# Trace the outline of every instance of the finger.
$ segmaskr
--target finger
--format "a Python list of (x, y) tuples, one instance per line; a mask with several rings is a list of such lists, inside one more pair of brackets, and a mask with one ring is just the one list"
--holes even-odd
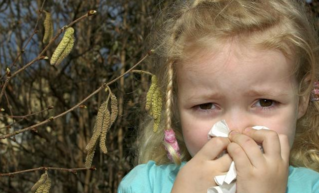
[(283, 160), (287, 163), (289, 162), (290, 151), (290, 147), (288, 137), (285, 135), (279, 135), (279, 139), (281, 148), (281, 156)]
[(258, 143), (262, 145), (264, 152), (265, 155), (274, 158), (281, 157), (281, 147), (278, 134), (275, 131), (271, 130), (264, 130), (266, 129), (259, 130), (255, 130), (251, 128), (246, 128), (243, 133), (250, 137), (251, 138)]
[(261, 166), (259, 165), (264, 164), (265, 160), (262, 152), (256, 142), (250, 137), (246, 135), (238, 133), (232, 132), (230, 134), (230, 140), (235, 143), (239, 145), (241, 147), (248, 158), (251, 164), (256, 167)]
[(239, 171), (246, 170), (250, 170), (252, 166), (251, 162), (250, 161), (245, 152), (239, 144), (233, 142), (228, 145), (227, 150), (229, 154), (233, 160), (236, 166), (236, 170)]
[(227, 146), (230, 142), (228, 138), (217, 137), (213, 137), (215, 138), (210, 139), (197, 154), (199, 154), (195, 156), (199, 156), (207, 160), (207, 159), (212, 160), (216, 159), (227, 147)]
[(218, 168), (219, 170), (219, 171), (223, 172), (227, 172), (228, 171), (232, 161), (233, 161), (229, 154), (225, 154), (219, 158), (215, 160), (214, 161), (214, 168)]

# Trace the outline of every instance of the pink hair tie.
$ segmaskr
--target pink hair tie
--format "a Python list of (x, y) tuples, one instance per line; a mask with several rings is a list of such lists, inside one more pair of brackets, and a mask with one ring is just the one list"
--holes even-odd
[(319, 101), (319, 81), (315, 81), (314, 83), (312, 92), (311, 97), (311, 101)]
[[(172, 147), (170, 148), (173, 148), (176, 154), (175, 157), (177, 154), (179, 158), (180, 156), (180, 150), (176, 139), (175, 132), (171, 129), (169, 129), (164, 131), (165, 135), (164, 141)], [(166, 151), (167, 149), (168, 155), (167, 153), (168, 158), (172, 161), (174, 161), (172, 156), (175, 156), (171, 154), (173, 153), (168, 149), (170, 147), (165, 146)]]

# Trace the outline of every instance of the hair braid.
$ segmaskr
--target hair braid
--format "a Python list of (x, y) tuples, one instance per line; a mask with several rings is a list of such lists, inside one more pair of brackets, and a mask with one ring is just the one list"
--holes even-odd
[(165, 128), (166, 130), (171, 128), (171, 110), (172, 100), (173, 82), (173, 61), (170, 61), (168, 64), (168, 76), (166, 91), (166, 101), (165, 105), (166, 117), (166, 126)]
[(164, 133), (165, 138), (163, 143), (167, 152), (168, 152), (168, 158), (172, 161), (179, 165), (181, 164), (180, 151), (178, 143), (175, 134), (174, 130), (172, 128), (172, 120), (171, 122), (172, 116), (172, 108), (173, 88), (173, 65), (174, 61), (173, 60), (168, 62), (167, 67), (167, 77), (166, 98), (165, 109), (166, 115), (166, 119)]

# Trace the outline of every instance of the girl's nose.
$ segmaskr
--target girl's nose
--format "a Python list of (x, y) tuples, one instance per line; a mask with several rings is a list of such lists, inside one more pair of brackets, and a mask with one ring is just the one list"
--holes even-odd
[(238, 110), (234, 110), (229, 112), (225, 115), (224, 119), (226, 122), (228, 126), (231, 131), (235, 131), (241, 133), (245, 128), (254, 126), (252, 117), (247, 112)]

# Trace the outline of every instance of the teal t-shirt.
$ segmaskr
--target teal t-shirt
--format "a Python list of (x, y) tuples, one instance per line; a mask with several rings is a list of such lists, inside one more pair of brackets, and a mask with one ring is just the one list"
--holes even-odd
[[(174, 183), (175, 179), (180, 168), (184, 166), (186, 162), (183, 162), (180, 167), (174, 164), (162, 165), (156, 165), (154, 161), (150, 161), (146, 164), (142, 164), (137, 166), (129, 173), (124, 177), (118, 189), (118, 193), (170, 193)], [(298, 168), (290, 166), (289, 169), (289, 173), (287, 189), (287, 193), (319, 193), (319, 173), (309, 169), (305, 168)]]

